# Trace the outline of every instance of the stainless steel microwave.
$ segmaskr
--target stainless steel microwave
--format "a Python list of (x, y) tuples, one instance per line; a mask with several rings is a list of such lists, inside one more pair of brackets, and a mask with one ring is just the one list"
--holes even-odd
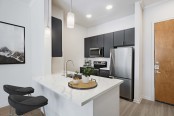
[(104, 57), (104, 48), (103, 47), (101, 48), (90, 48), (90, 49), (89, 53), (90, 57)]

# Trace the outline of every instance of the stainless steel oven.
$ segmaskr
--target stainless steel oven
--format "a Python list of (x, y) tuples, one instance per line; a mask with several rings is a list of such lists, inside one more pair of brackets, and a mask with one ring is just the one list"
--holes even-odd
[(103, 47), (101, 48), (90, 48), (89, 55), (90, 53), (90, 57), (104, 57), (104, 48)]

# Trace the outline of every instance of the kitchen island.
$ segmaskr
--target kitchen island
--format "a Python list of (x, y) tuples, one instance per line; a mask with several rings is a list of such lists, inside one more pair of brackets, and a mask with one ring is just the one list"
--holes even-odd
[(65, 77), (58, 74), (54, 75), (52, 75), (39, 77), (35, 77), (33, 78), (33, 82), (32, 84), (35, 89), (36, 96), (37, 95), (42, 95), (48, 98), (48, 105), (45, 107), (47, 116), (119, 116), (119, 90), (120, 84), (124, 82), (122, 80), (103, 78), (104, 77), (91, 76), (90, 78), (96, 79), (98, 85), (96, 88), (87, 90), (80, 90), (72, 89), (68, 86), (68, 82), (69, 82), (73, 79), (69, 78), (65, 78)]

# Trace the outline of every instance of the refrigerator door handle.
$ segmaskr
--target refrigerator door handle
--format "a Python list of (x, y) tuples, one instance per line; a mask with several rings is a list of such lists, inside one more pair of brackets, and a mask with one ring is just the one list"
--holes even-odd
[(114, 76), (112, 74), (112, 49), (110, 49), (110, 72), (109, 70), (110, 76)]

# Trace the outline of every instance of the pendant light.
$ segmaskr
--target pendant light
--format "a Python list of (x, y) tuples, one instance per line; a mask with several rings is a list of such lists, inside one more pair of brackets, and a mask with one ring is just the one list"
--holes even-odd
[(51, 33), (51, 32), (49, 24), (49, 16), (50, 18), (49, 13), (49, 0), (46, 1), (48, 1), (47, 14), (47, 22), (45, 30), (45, 34), (48, 35), (52, 34)]
[(74, 13), (72, 13), (72, 0), (71, 1), (70, 12), (68, 12), (67, 17), (67, 28), (74, 28), (75, 18)]

